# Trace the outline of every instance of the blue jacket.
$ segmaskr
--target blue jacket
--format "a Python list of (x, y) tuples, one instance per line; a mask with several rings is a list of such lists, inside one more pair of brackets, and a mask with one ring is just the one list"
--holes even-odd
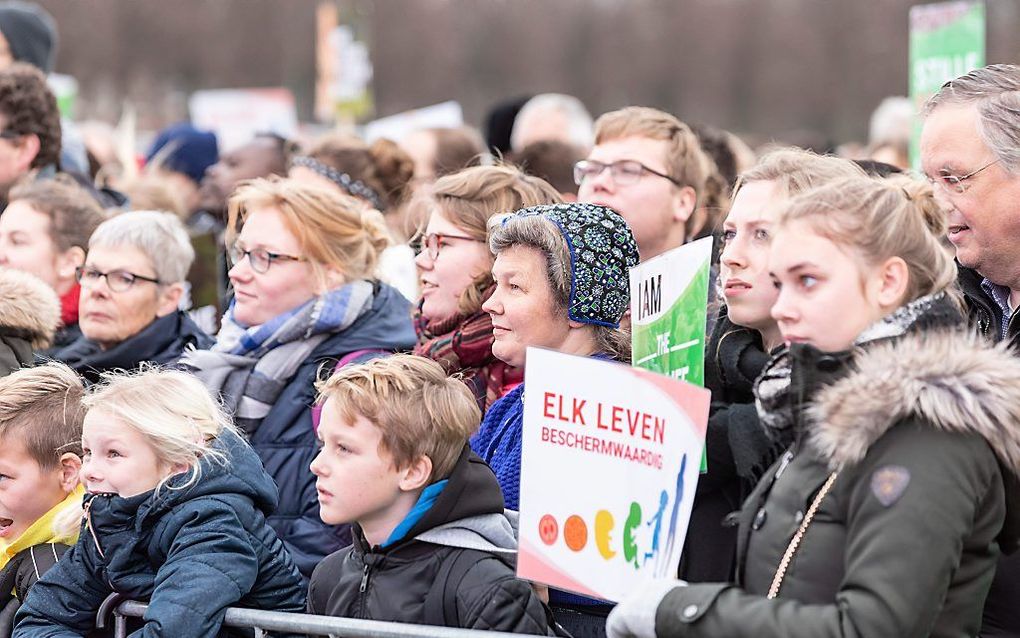
[[(330, 337), (318, 346), (299, 368), (278, 397), (276, 403), (250, 437), (250, 442), (261, 458), (268, 472), (280, 487), (280, 506), (269, 521), (285, 544), (302, 574), (307, 577), (325, 556), (351, 543), (349, 526), (329, 526), (320, 520), (315, 480), (309, 466), (318, 450), (318, 441), (313, 429), (311, 412), (316, 396), (314, 385), (317, 379), (328, 375), (344, 355), (360, 350), (407, 351), (414, 345), (416, 338), (411, 319), (410, 303), (392, 287), (379, 283), (370, 309), (345, 330)], [(356, 360), (371, 358), (374, 353), (368, 353)]]
[[(486, 413), (479, 429), (470, 442), (471, 447), (492, 469), (496, 476), (503, 494), (506, 507), (516, 511), (520, 509), (521, 448), (524, 404), (523, 399), (525, 384), (521, 384), (494, 403)], [(606, 602), (556, 590), (550, 590), (550, 603), (555, 606), (560, 604), (605, 607)], [(601, 355), (593, 355), (593, 358), (606, 359)]]
[(521, 439), (523, 423), (523, 402), (524, 382), (495, 402), (486, 413), (478, 431), (470, 441), (471, 448), (491, 467), (496, 476), (504, 498), (506, 508), (518, 511), (521, 461)]
[(202, 476), (193, 486), (177, 490), (173, 487), (184, 484), (184, 474), (170, 479), (162, 489), (127, 498), (103, 494), (86, 496), (86, 519), (77, 544), (34, 585), (19, 611), (14, 636), (25, 638), (84, 636), (94, 625), (97, 608), (112, 591), (134, 599), (150, 601), (144, 628), (137, 635), (182, 638), (217, 635), (227, 607), (238, 606), (277, 611), (302, 612), (305, 597), (299, 572), (274, 531), (266, 523), (266, 516), (277, 507), (277, 488), (263, 469), (256, 454), (238, 436), (226, 431), (213, 445), (227, 456), (225, 465), (204, 458), (201, 462)]

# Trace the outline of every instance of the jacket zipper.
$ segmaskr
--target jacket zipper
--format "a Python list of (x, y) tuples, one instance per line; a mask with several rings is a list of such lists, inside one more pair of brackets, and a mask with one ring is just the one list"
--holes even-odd
[(778, 467), (773, 479), (773, 483), (780, 478), (781, 475), (793, 459), (794, 455), (792, 449), (788, 449), (784, 454)]
[(365, 594), (368, 588), (370, 573), (370, 566), (368, 562), (366, 562), (364, 568), (359, 590), (359, 618), (366, 618), (366, 598)]

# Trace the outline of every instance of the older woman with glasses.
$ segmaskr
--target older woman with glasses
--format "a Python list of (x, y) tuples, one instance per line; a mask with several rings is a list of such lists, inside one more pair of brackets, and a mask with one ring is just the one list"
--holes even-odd
[(185, 278), (194, 259), (194, 253), (187, 232), (177, 217), (168, 213), (150, 211), (124, 213), (100, 224), (90, 238), (85, 263), (76, 270), (76, 278), (81, 287), (78, 314), (81, 337), (53, 354), (54, 358), (66, 363), (91, 382), (97, 381), (102, 373), (117, 369), (136, 370), (142, 363), (175, 364), (186, 350), (209, 347), (213, 340), (179, 309), (185, 292)]
[(548, 183), (508, 166), (485, 166), (469, 168), (435, 181), (431, 198), (432, 209), (425, 232), (423, 249), (416, 259), (422, 289), (414, 324), (419, 338), (414, 353), (436, 360), (451, 374), (458, 373), (474, 394), (483, 411), (523, 378), (523, 369), (510, 366), (492, 355), (493, 334), (491, 317), (482, 310), (482, 304), (492, 293), (494, 285), (491, 275), (493, 257), (488, 248), (486, 226), (488, 219), (493, 213), (508, 212), (531, 206), (560, 202), (560, 196)]
[(308, 467), (319, 450), (311, 413), (317, 380), (327, 377), (335, 368), (389, 352), (410, 349), (414, 343), (410, 304), (398, 291), (376, 279), (379, 254), (390, 242), (381, 214), (354, 198), (330, 188), (275, 177), (244, 182), (229, 201), (227, 239), (233, 265), (228, 274), (236, 294), (212, 349), (190, 353), (183, 361), (212, 390), (219, 393), (280, 488), (280, 504), (270, 521), (305, 577), (328, 554), (350, 543), (349, 527), (324, 525), (319, 516), (315, 478)]

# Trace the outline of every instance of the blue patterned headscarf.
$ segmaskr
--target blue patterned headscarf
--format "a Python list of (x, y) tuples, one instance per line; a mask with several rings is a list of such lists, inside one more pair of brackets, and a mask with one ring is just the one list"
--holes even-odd
[(541, 216), (554, 223), (566, 241), (571, 259), (571, 286), (567, 317), (578, 322), (617, 328), (629, 305), (629, 269), (639, 263), (638, 249), (632, 233), (626, 221), (610, 207), (579, 202), (536, 206), (522, 209), (503, 220), (503, 225), (518, 217)]

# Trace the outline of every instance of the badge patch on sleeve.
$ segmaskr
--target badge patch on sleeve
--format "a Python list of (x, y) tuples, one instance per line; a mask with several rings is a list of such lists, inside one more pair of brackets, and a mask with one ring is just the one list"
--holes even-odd
[(911, 478), (909, 470), (901, 466), (889, 465), (878, 469), (873, 473), (870, 484), (872, 492), (883, 506), (889, 507), (899, 500), (908, 486)]

